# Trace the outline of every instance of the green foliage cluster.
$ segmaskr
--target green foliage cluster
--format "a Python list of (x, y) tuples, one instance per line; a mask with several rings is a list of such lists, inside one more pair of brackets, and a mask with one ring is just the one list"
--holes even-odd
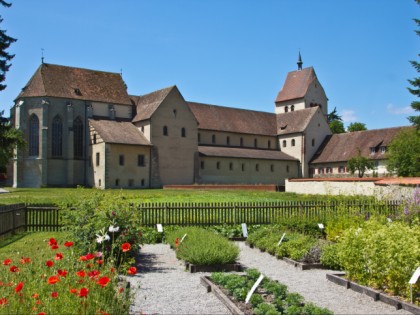
[[(69, 233), (72, 239), (76, 242), (78, 250), (83, 253), (93, 250), (102, 251), (106, 258), (111, 256), (115, 259), (117, 263), (124, 257), (128, 255), (134, 256), (142, 242), (142, 236), (140, 222), (136, 209), (129, 203), (125, 201), (123, 197), (116, 194), (107, 194), (103, 191), (99, 190), (90, 190), (88, 195), (84, 195), (84, 189), (80, 188), (81, 194), (86, 196), (77, 200), (70, 206), (66, 204), (62, 205), (62, 216), (65, 230)], [(124, 243), (129, 243), (131, 246), (130, 252), (122, 253), (121, 246)], [(127, 263), (131, 264), (134, 258), (130, 260), (126, 259)], [(96, 244), (96, 248), (92, 248), (92, 243)]]
[(350, 159), (349, 160), (347, 165), (349, 170), (351, 174), (355, 174), (357, 172), (358, 178), (362, 178), (367, 170), (369, 170), (373, 169), (373, 162), (371, 161), (366, 157), (361, 155), (361, 151), (359, 147), (357, 156), (354, 157)]
[[(319, 261), (322, 249), (327, 243), (325, 240), (318, 239), (311, 235), (306, 235), (299, 233), (291, 232), (280, 225), (272, 225), (263, 227), (252, 233), (250, 233), (247, 239), (247, 243), (271, 254), (281, 258), (283, 257), (287, 257), (298, 261), (314, 263)], [(285, 232), (287, 232), (281, 243), (277, 245)]]
[[(236, 245), (225, 238), (210, 231), (197, 227), (187, 227), (175, 230), (166, 234), (166, 240), (172, 248), (176, 249), (176, 254), (177, 258), (196, 265), (203, 265), (226, 264), (235, 263), (239, 255), (239, 249)], [(181, 241), (185, 234), (186, 235), (183, 241)]]
[[(303, 297), (297, 293), (289, 293), (287, 286), (278, 282), (265, 277), (261, 283), (259, 289), (255, 291), (250, 300), (253, 309), (253, 313), (257, 315), (270, 314), (280, 314), (293, 315), (304, 314), (309, 315), (324, 314), (328, 315), (333, 313), (325, 308), (321, 308), (311, 303), (305, 303)], [(247, 269), (245, 275), (231, 274), (217, 272), (211, 275), (211, 280), (215, 283), (225, 288), (229, 294), (239, 301), (245, 301), (247, 294), (261, 274), (257, 269)], [(267, 299), (268, 295), (271, 299)]]
[[(420, 264), (420, 230), (418, 225), (409, 226), (403, 222), (395, 222), (389, 223), (385, 218), (380, 219), (371, 219), (363, 223), (360, 228), (350, 228), (344, 232), (336, 246), (336, 253), (339, 262), (344, 268), (349, 278), (356, 281), (361, 284), (370, 286), (390, 293), (394, 295), (399, 295), (409, 299), (409, 287), (408, 282), (413, 273)], [(420, 288), (418, 284), (413, 288), (415, 297), (416, 292), (420, 292)], [(417, 304), (420, 300), (417, 297)]]

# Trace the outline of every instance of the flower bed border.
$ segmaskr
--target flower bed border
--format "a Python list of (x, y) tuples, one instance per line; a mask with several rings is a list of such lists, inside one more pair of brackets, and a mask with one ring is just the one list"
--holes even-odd
[(380, 301), (395, 307), (396, 310), (403, 309), (408, 311), (414, 314), (420, 314), (420, 307), (410, 303), (401, 300), (395, 297), (390, 296), (380, 291), (372, 289), (372, 288), (357, 284), (356, 282), (351, 281), (344, 278), (345, 273), (338, 273), (334, 274), (326, 274), (326, 279), (336, 284), (343, 286), (356, 292), (361, 293), (373, 298), (374, 301)]
[(212, 282), (208, 276), (202, 276), (204, 277), (200, 277), (200, 282), (206, 289), (208, 293), (211, 292), (227, 307), (232, 314), (238, 315), (242, 315), (245, 313), (239, 309), (230, 299), (217, 285)]
[(281, 258), (278, 259), (281, 259), (287, 263), (292, 265), (302, 270), (319, 269), (329, 269), (326, 267), (321, 263), (308, 263), (296, 261), (292, 259), (285, 257)]
[(201, 272), (222, 272), (222, 271), (226, 272), (235, 271), (239, 272), (243, 270), (243, 266), (242, 265), (238, 263), (230, 264), (223, 264), (203, 265), (198, 265), (192, 264), (188, 262), (185, 262), (185, 269), (189, 271), (190, 273)]

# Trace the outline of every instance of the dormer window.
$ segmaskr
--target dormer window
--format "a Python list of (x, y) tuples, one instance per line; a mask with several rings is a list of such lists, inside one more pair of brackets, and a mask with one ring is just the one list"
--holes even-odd
[(370, 147), (370, 152), (371, 154), (375, 154), (376, 150), (376, 148), (374, 147)]
[(75, 88), (74, 91), (75, 94), (79, 96), (82, 96), (82, 94), (80, 90), (81, 89)]
[(380, 151), (383, 155), (386, 151), (386, 147), (385, 146), (381, 146), (380, 149)]

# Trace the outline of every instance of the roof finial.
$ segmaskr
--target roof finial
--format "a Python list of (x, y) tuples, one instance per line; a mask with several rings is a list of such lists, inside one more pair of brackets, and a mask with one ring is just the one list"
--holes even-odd
[(299, 49), (298, 63), (297, 61), (298, 69), (298, 70), (302, 70), (302, 64), (303, 64), (300, 52), (300, 51)]
[(124, 69), (120, 68), (120, 75), (122, 78), (123, 74), (123, 70)]
[(45, 49), (41, 48), (41, 55), (42, 53), (41, 61), (43, 65), (44, 63), (44, 50)]

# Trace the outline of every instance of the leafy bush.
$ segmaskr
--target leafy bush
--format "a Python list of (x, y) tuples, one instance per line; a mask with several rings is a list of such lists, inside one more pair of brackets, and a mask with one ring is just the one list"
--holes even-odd
[[(234, 244), (223, 237), (201, 228), (195, 227), (188, 227), (186, 228), (181, 228), (167, 233), (166, 240), (170, 245), (171, 247), (176, 248), (176, 252), (177, 258), (181, 259), (193, 264), (202, 265), (224, 264), (233, 263), (236, 261), (239, 255), (239, 248)], [(181, 244), (181, 240), (186, 233), (187, 235)]]
[[(396, 295), (400, 295), (406, 298), (409, 298), (409, 287), (408, 282), (413, 273), (420, 264), (420, 230), (417, 225), (411, 227), (401, 222), (384, 223), (383, 219), (379, 220), (371, 219), (363, 224), (360, 229), (352, 228), (344, 233), (337, 246), (339, 261), (346, 271), (349, 278), (358, 282)], [(418, 287), (413, 287), (414, 295), (420, 291)]]
[(330, 269), (337, 270), (342, 270), (343, 268), (340, 263), (338, 255), (338, 245), (335, 243), (331, 243), (328, 245), (323, 247), (320, 259), (320, 262), (326, 267)]
[[(70, 207), (63, 205), (62, 216), (63, 214), (64, 229), (69, 232), (70, 236), (77, 245), (77, 249), (80, 254), (85, 252), (96, 251), (102, 252), (105, 257), (113, 257), (117, 264), (121, 261), (123, 256), (132, 256), (136, 253), (142, 242), (140, 227), (140, 221), (136, 210), (133, 205), (125, 201), (124, 197), (117, 194), (108, 194), (99, 190), (90, 191), (90, 194), (83, 193), (84, 188), (79, 188), (84, 198), (79, 199)], [(132, 244), (130, 251), (122, 253), (121, 244), (128, 243)], [(127, 262), (132, 264), (133, 258)]]

